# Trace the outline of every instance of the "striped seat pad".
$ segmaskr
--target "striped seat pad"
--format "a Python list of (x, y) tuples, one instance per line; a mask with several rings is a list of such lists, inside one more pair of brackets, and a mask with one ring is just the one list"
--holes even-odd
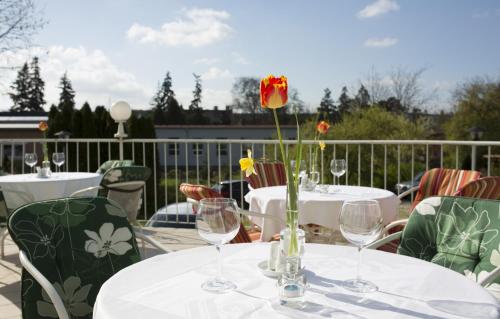
[(257, 188), (275, 186), (286, 185), (286, 176), (284, 164), (280, 162), (255, 162), (254, 167), (256, 174), (251, 175), (247, 179), (252, 188), (257, 189)]
[(468, 183), (455, 193), (455, 196), (459, 196), (476, 198), (487, 199), (500, 199), (500, 176), (488, 176)]

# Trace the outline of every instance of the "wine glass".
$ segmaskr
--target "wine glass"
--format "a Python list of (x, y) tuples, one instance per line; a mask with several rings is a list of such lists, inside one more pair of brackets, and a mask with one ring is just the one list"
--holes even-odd
[(222, 274), (222, 265), (221, 246), (234, 238), (238, 233), (240, 226), (240, 216), (237, 210), (237, 205), (235, 199), (225, 198), (207, 198), (201, 200), (198, 209), (196, 217), (196, 225), (200, 236), (209, 243), (215, 245), (217, 252), (217, 274), (215, 278), (209, 280), (202, 284), (202, 288), (208, 291), (219, 293), (227, 292), (235, 289), (236, 285), (230, 281), (223, 279)]
[[(306, 164), (305, 160), (301, 160), (299, 165), (299, 174), (298, 176), (299, 178), (305, 175), (307, 170), (306, 165)], [(294, 175), (295, 177), (296, 167), (297, 169), (297, 164), (295, 160), (293, 160), (290, 162), (291, 164), (292, 171)]]
[(53, 153), (52, 155), (52, 159), (53, 163), (57, 166), (59, 171), (60, 171), (60, 167), (64, 164), (65, 160), (65, 154), (62, 152), (58, 153)]
[(25, 164), (31, 167), (31, 171), (33, 172), (33, 168), (36, 164), (38, 160), (36, 153), (26, 153), (24, 157)]
[(341, 159), (337, 160), (335, 159), (331, 161), (330, 169), (334, 179), (333, 183), (335, 186), (335, 177), (337, 177), (337, 184), (340, 185), (340, 177), (345, 174), (346, 170), (346, 163), (344, 159)]
[(377, 239), (382, 231), (383, 223), (380, 206), (376, 200), (355, 200), (344, 202), (340, 217), (340, 230), (342, 234), (347, 240), (358, 248), (358, 260), (356, 274), (356, 278), (344, 282), (345, 288), (352, 291), (359, 292), (372, 292), (379, 289), (376, 285), (368, 281), (361, 279), (360, 275), (361, 257), (361, 251), (363, 247), (371, 243)]

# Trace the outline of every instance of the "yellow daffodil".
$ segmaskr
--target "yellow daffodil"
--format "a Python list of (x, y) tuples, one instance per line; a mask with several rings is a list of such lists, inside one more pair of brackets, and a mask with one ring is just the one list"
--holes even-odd
[(248, 177), (253, 174), (257, 175), (254, 168), (254, 160), (252, 157), (252, 153), (250, 149), (248, 150), (247, 151), (247, 158), (241, 158), (239, 161), (240, 166), (242, 171), (245, 171), (246, 177)]
[(324, 150), (326, 146), (325, 142), (323, 141), (319, 141), (319, 147), (321, 151), (325, 151)]

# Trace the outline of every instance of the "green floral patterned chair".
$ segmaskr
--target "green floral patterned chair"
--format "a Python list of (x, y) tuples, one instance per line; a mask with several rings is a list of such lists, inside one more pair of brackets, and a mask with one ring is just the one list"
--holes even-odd
[[(114, 202), (101, 197), (71, 198), (52, 200), (34, 203), (23, 206), (12, 213), (8, 221), (9, 232), (20, 251), (20, 261), (23, 266), (22, 281), (22, 300), (23, 318), (69, 318), (92, 318), (93, 305), (101, 285), (113, 275), (122, 269), (141, 260), (135, 237), (142, 237), (134, 232), (126, 218), (126, 213)], [(162, 250), (162, 246), (148, 238), (144, 239)]]
[(130, 166), (134, 165), (132, 160), (108, 160), (100, 166), (96, 172), (96, 173), (103, 174), (110, 169), (116, 167)]
[(472, 279), (491, 290), (496, 296), (500, 297), (500, 201), (460, 197), (432, 197), (425, 199), (416, 206), (408, 221), (408, 223), (402, 232), (395, 233), (372, 244), (368, 248), (376, 248), (396, 238), (402, 237), (396, 253), (429, 261), (456, 271)]
[(104, 196), (118, 203), (125, 211), (130, 222), (132, 223), (136, 223), (137, 215), (142, 203), (142, 195), (145, 184), (151, 175), (151, 171), (148, 167), (131, 165), (109, 168), (103, 176), (100, 186), (86, 188), (73, 193), (71, 197), (86, 195), (89, 195), (89, 191), (95, 191), (95, 189), (99, 189), (99, 195)]

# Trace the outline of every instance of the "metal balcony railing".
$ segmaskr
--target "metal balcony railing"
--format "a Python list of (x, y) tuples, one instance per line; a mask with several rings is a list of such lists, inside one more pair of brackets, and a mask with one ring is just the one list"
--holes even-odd
[[(418, 173), (434, 167), (465, 168), (481, 170), (483, 175), (500, 175), (500, 142), (496, 141), (399, 140), (326, 140), (327, 148), (324, 152), (319, 152), (317, 163), (320, 171), (321, 183), (332, 183), (332, 177), (329, 171), (329, 159), (346, 159), (347, 167), (346, 174), (339, 180), (346, 185), (357, 185), (383, 188), (396, 192), (395, 185), (407, 180), (413, 180)], [(144, 191), (144, 199), (140, 218), (146, 220), (160, 208), (166, 205), (185, 201), (177, 189), (182, 182), (211, 185), (230, 180), (230, 196), (233, 197), (234, 181), (242, 190), (244, 177), (239, 169), (238, 159), (246, 157), (247, 149), (253, 150), (253, 157), (280, 160), (278, 140), (205, 139), (131, 139), (123, 141), (124, 159), (132, 159), (137, 165), (146, 165), (152, 169), (153, 174)], [(0, 139), (0, 168), (6, 173), (12, 174), (29, 172), (29, 167), (24, 164), (24, 154), (30, 152), (38, 153), (40, 160), (42, 155), (42, 142), (48, 142), (49, 153), (56, 151), (65, 152), (66, 162), (61, 169), (65, 171), (95, 171), (106, 160), (119, 159), (119, 142), (114, 139)], [(311, 165), (317, 141), (305, 140), (303, 150), (303, 158)], [(295, 152), (295, 140), (285, 140), (286, 152)], [(239, 192), (238, 202), (244, 206), (243, 192)], [(187, 222), (177, 216), (175, 221), (181, 224)]]

